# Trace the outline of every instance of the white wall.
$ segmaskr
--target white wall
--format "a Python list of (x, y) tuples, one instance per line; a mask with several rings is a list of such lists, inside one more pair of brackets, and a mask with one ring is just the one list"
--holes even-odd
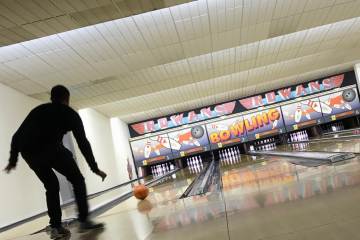
[(89, 194), (101, 191), (122, 183), (121, 178), (119, 175), (119, 167), (116, 161), (114, 147), (112, 139), (112, 133), (110, 123), (110, 119), (93, 109), (88, 108), (78, 111), (81, 117), (83, 122), (87, 137), (91, 144), (94, 154), (96, 160), (100, 169), (106, 172), (108, 175), (107, 179), (101, 183), (101, 179), (91, 171), (80, 151), (75, 142), (76, 154), (79, 166), (85, 178), (87, 186), (88, 194)]
[(118, 118), (111, 118), (111, 124), (115, 153), (116, 160), (119, 166), (120, 181), (124, 182), (129, 181), (129, 175), (127, 169), (127, 158), (128, 158), (132, 168), (132, 175), (133, 179), (136, 178), (135, 168), (133, 164), (133, 159), (130, 147), (129, 141), (130, 135), (128, 127), (128, 125), (124, 122)]
[[(0, 227), (5, 226), (44, 211), (46, 210), (45, 194), (42, 183), (38, 179), (34, 173), (30, 169), (21, 157), (20, 157), (15, 171), (8, 175), (1, 171), (0, 174), (0, 189), (1, 193), (0, 202)], [(26, 96), (12, 89), (0, 84), (0, 98), (1, 106), (0, 129), (0, 166), (1, 170), (7, 165), (9, 156), (10, 144), (12, 136), (31, 109), (41, 102)]]

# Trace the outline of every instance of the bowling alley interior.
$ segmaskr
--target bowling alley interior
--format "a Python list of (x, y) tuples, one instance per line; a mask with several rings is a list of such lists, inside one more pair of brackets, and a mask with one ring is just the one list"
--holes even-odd
[[(135, 240), (165, 239), (298, 240), (359, 239), (360, 195), (360, 0), (0, 0), (0, 169), (0, 240), (45, 240), (49, 239), (104, 240), (120, 239)], [(46, 180), (40, 180), (20, 148), (17, 164), (12, 166), (15, 134), (33, 109), (44, 104), (54, 106), (52, 88), (58, 85), (66, 86), (70, 96), (69, 106), (62, 106), (78, 117), (98, 166), (107, 176), (103, 182), (77, 139), (78, 132), (69, 128), (61, 134), (58, 146), (66, 150), (85, 180), (90, 221), (105, 224), (96, 228), (86, 227), (78, 216), (76, 184), (53, 168), (53, 162), (61, 159), (58, 154), (52, 154), (44, 162), (58, 183), (62, 217), (61, 227), (50, 222), (47, 200)], [(51, 135), (39, 124), (31, 131), (40, 136)], [(39, 154), (49, 150), (44, 147), (33, 151)], [(25, 142), (25, 134), (18, 135), (21, 141)]]

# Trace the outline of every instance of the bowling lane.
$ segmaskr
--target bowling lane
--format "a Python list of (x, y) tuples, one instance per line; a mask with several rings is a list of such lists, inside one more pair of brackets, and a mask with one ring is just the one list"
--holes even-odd
[[(49, 221), (48, 217), (45, 213), (44, 215), (39, 217), (35, 219), (30, 222), (27, 222), (16, 227), (0, 233), (0, 239), (12, 239), (16, 237), (28, 235), (40, 230), (47, 226)], [(118, 198), (124, 194), (132, 190), (131, 183), (126, 185), (122, 186), (95, 196), (89, 198), (89, 206), (91, 210), (93, 210), (113, 200)], [(75, 203), (73, 203), (62, 208), (63, 220), (67, 221), (65, 220), (76, 218), (77, 213)]]
[[(183, 193), (192, 182), (195, 178), (198, 175), (189, 168), (185, 168), (178, 171), (170, 176), (163, 178), (160, 183), (159, 183), (154, 186), (149, 187), (149, 195), (146, 200), (155, 203), (159, 206), (170, 204), (172, 200), (173, 201), (180, 198)], [(132, 197), (117, 205), (103, 214), (104, 215), (115, 214), (124, 211), (134, 210), (138, 208), (138, 199)], [(151, 180), (151, 177), (147, 178)]]
[(292, 158), (264, 156), (262, 161), (247, 165), (242, 165), (238, 163), (221, 167), (224, 200), (226, 205), (229, 230), (229, 239), (238, 239), (238, 235), (247, 240), (270, 239), (358, 239), (358, 221), (360, 217), (360, 170), (360, 161), (358, 157), (331, 165), (325, 165), (317, 167), (308, 167), (290, 164), (287, 160)]
[[(16, 237), (28, 235), (33, 233), (43, 228), (48, 225), (48, 215), (43, 216), (35, 219), (30, 222), (25, 223), (14, 228), (0, 233), (0, 239), (12, 239)], [(132, 190), (132, 184), (125, 185), (89, 198), (89, 206), (91, 210), (101, 207), (101, 206), (121, 197)], [(71, 204), (62, 208), (64, 220), (76, 218), (77, 213), (75, 204)], [(143, 183), (147, 183), (152, 181), (155, 179), (151, 176), (147, 176), (139, 182)], [(181, 178), (182, 175), (186, 174), (186, 170), (184, 173), (178, 172), (174, 176)], [(131, 205), (124, 205), (124, 208), (131, 208)], [(162, 181), (166, 181), (170, 179), (169, 178), (162, 180)], [(191, 177), (191, 174), (188, 175)]]
[(283, 151), (317, 151), (340, 152), (345, 152), (360, 153), (360, 137), (350, 137), (352, 138), (340, 139), (319, 139), (318, 141), (314, 142), (308, 142), (288, 144), (277, 146), (276, 150)]
[(360, 138), (360, 129), (356, 128), (358, 129), (352, 129), (328, 133), (325, 134), (320, 137), (312, 138), (308, 139), (311, 141), (334, 140), (338, 140), (352, 138)]
[[(225, 209), (223, 198), (221, 193), (192, 197), (185, 199), (174, 199), (170, 204), (160, 207), (157, 203), (147, 199), (143, 201), (135, 200), (137, 203), (137, 208), (132, 210), (99, 216), (96, 220), (104, 222), (107, 228), (103, 231), (94, 231), (87, 234), (78, 234), (75, 225), (70, 227), (72, 234), (71, 239), (76, 240), (80, 239), (93, 240), (126, 239), (183, 239), (187, 237), (190, 239), (228, 239)], [(37, 239), (41, 240), (50, 238), (45, 232), (31, 236), (27, 236), (19, 239), (29, 239), (27, 240)]]
[[(106, 239), (107, 234), (116, 234), (114, 232), (125, 239), (182, 239), (190, 234), (192, 239), (227, 239), (227, 232), (224, 202), (221, 193), (209, 194), (181, 199), (179, 199), (182, 194), (191, 183), (196, 176), (188, 167), (179, 171), (175, 178), (170, 179), (163, 183), (151, 188), (148, 198), (143, 201), (139, 201), (133, 197), (122, 203), (98, 217), (101, 220), (107, 223), (112, 227), (107, 232), (102, 239)], [(133, 206), (125, 211), (123, 209), (123, 204)]]
[(334, 135), (344, 136), (351, 135), (355, 135), (360, 133), (360, 128), (351, 128), (353, 129), (348, 129), (344, 130), (336, 131), (324, 133), (323, 136), (325, 137), (329, 136), (330, 137)]
[[(162, 178), (161, 176), (155, 178), (151, 175), (145, 177), (138, 182), (134, 182), (112, 190), (108, 191), (96, 196), (89, 199), (89, 205), (91, 210), (96, 209), (117, 199), (132, 191), (132, 187), (140, 182), (140, 183), (145, 184), (152, 182), (155, 180), (159, 179), (160, 183), (156, 184), (154, 187), (150, 187), (149, 190), (152, 191), (158, 187), (174, 182), (174, 179), (179, 178), (181, 183), (182, 179), (188, 177), (186, 178), (192, 179), (194, 176), (187, 170), (182, 170), (178, 171), (170, 176)], [(63, 208), (63, 211), (65, 218), (75, 218), (77, 213), (75, 204), (72, 204)]]
[[(150, 193), (147, 199), (141, 201), (132, 197), (116, 206), (112, 209), (95, 218), (98, 221), (106, 222), (106, 230), (86, 235), (77, 234), (76, 225), (71, 226), (72, 235), (71, 239), (86, 239), (91, 240), (114, 239), (114, 237), (121, 239), (184, 239), (184, 236), (188, 236), (192, 239), (228, 239), (225, 209), (223, 198), (221, 193), (208, 194), (182, 199), (178, 199), (195, 177), (193, 172), (187, 168), (177, 172), (175, 176), (158, 185), (150, 188)], [(45, 233), (41, 233), (24, 239), (49, 239)]]

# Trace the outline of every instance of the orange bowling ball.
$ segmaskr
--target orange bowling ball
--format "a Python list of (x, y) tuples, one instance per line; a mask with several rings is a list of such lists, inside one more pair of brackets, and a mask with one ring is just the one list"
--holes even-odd
[(147, 197), (149, 193), (149, 189), (144, 185), (141, 184), (136, 186), (133, 189), (133, 195), (138, 199), (143, 200)]

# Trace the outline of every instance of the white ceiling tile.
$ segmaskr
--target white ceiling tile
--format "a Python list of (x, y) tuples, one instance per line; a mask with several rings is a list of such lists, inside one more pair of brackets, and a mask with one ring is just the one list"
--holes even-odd
[(47, 89), (43, 86), (32, 81), (26, 79), (18, 81), (9, 83), (8, 87), (9, 86), (25, 94), (29, 95), (46, 91)]

